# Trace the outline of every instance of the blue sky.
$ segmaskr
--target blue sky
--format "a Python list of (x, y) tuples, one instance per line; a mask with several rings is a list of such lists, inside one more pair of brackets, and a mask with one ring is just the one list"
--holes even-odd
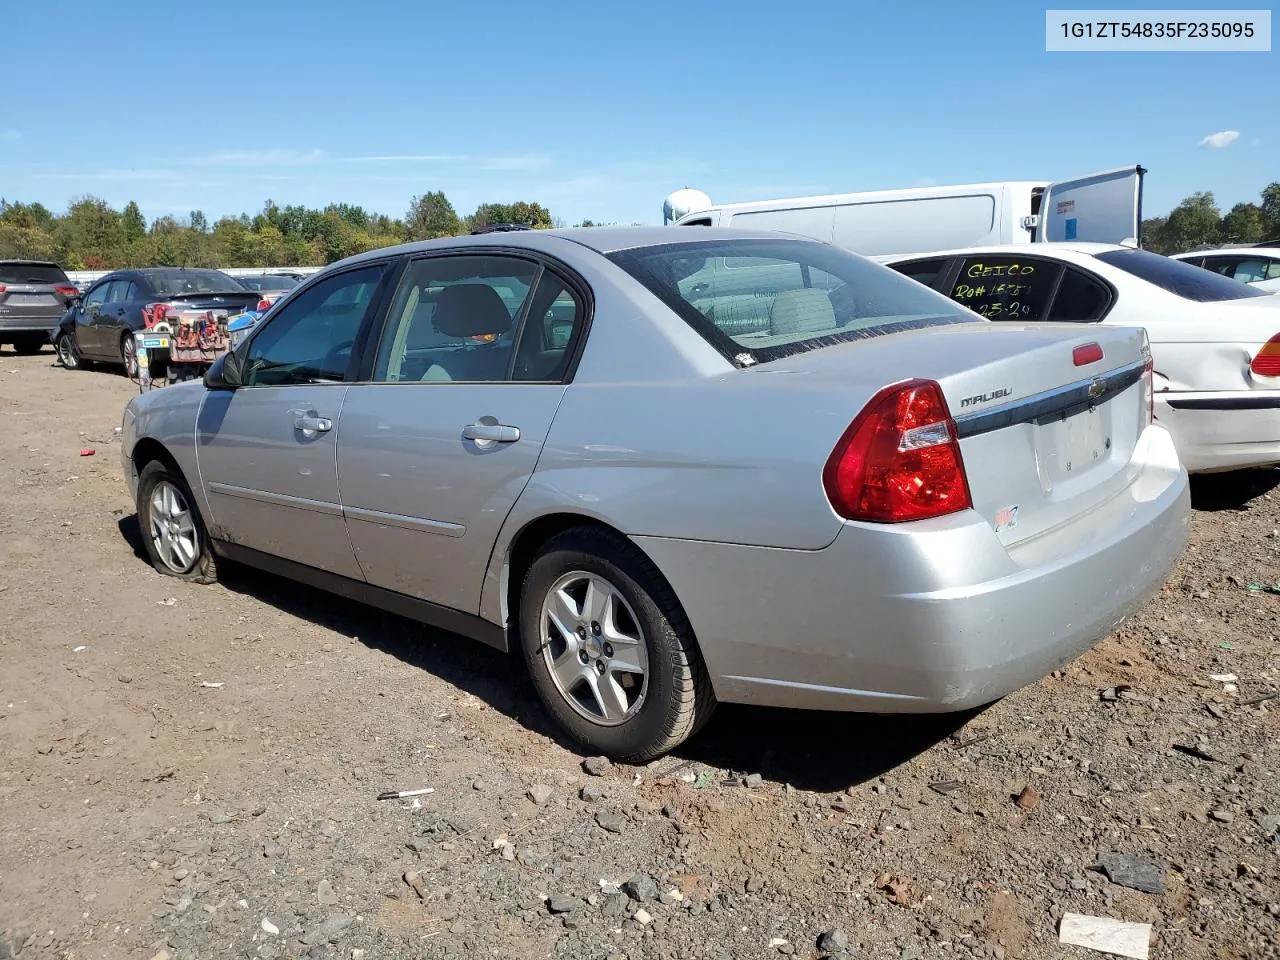
[[(115, 5), (70, 1), (14, 5), (5, 14), (5, 108), (0, 113), (0, 196), (64, 209), (71, 198), (89, 192), (118, 206), (134, 198), (147, 216), (203, 209), (210, 218), (260, 209), (265, 199), (316, 206), (343, 201), (400, 216), (415, 193), (443, 189), (462, 214), (484, 201), (539, 200), (566, 221), (660, 222), (663, 196), (680, 186), (697, 186), (719, 201), (1003, 179), (1057, 179), (1138, 162), (1148, 168), (1144, 214), (1163, 213), (1192, 190), (1212, 189), (1224, 209), (1279, 179), (1280, 115), (1268, 107), (1280, 66), (1273, 53), (1046, 53), (1043, 4), (663, 2), (367, 2), (226, 0), (218, 4), (121, 0)], [(1236, 131), (1226, 147), (1201, 145), (1206, 136)]]

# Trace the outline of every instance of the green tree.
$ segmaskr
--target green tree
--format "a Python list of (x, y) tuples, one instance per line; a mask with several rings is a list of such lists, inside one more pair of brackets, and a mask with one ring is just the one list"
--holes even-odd
[(1272, 182), (1261, 191), (1261, 208), (1264, 219), (1265, 239), (1280, 239), (1280, 182)]
[(127, 243), (133, 243), (147, 234), (147, 227), (145, 219), (136, 202), (130, 201), (125, 207), (121, 217), (124, 238)]
[(1197, 192), (1183, 200), (1170, 214), (1164, 227), (1165, 241), (1169, 252), (1182, 252), (1220, 242), (1222, 215), (1211, 192)]
[(455, 236), (463, 232), (463, 226), (453, 206), (442, 191), (433, 191), (413, 198), (405, 219), (407, 238), (414, 240), (432, 239), (442, 237)]
[(92, 265), (107, 266), (122, 261), (125, 246), (124, 231), (120, 215), (103, 200), (90, 196), (84, 196), (72, 202), (65, 217), (58, 219), (54, 235), (62, 240), (70, 250), (74, 250), (90, 269), (98, 268)]
[(1266, 231), (1263, 211), (1258, 205), (1251, 203), (1238, 203), (1222, 218), (1221, 229), (1221, 237), (1224, 242), (1235, 243), (1256, 243), (1264, 239)]
[(189, 216), (191, 229), (202, 234), (208, 232), (208, 225), (206, 216), (202, 210), (192, 210)]

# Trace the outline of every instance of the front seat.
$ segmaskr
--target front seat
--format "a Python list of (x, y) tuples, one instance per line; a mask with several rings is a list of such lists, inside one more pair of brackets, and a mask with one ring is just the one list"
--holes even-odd
[[(437, 331), (450, 338), (461, 339), (490, 335), (500, 337), (511, 330), (512, 318), (503, 300), (490, 286), (479, 282), (446, 287), (436, 298), (434, 324)], [(510, 343), (494, 343), (453, 351), (447, 358), (447, 368), (435, 363), (424, 373), (422, 380), (487, 381), (502, 379), (505, 375), (510, 355)]]

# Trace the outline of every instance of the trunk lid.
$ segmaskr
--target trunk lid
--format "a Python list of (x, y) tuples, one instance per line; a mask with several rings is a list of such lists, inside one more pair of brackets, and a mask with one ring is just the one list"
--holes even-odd
[[(1003, 543), (1011, 545), (1064, 524), (1120, 493), (1134, 480), (1140, 468), (1132, 459), (1147, 419), (1143, 379), (1145, 335), (1139, 328), (1055, 324), (1021, 325), (982, 322), (894, 334), (812, 351), (759, 366), (756, 372), (800, 377), (816, 386), (818, 382), (859, 386), (858, 393), (867, 397), (886, 385), (916, 377), (938, 381), (954, 418), (974, 509), (990, 522)], [(1074, 348), (1092, 344), (1101, 348), (1102, 359), (1077, 365)]]

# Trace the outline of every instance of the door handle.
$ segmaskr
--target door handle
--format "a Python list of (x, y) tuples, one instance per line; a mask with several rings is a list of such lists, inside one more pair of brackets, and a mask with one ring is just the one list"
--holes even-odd
[(332, 420), (316, 416), (298, 416), (294, 422), (295, 428), (305, 434), (327, 432), (331, 430), (333, 426)]
[(520, 432), (517, 427), (479, 422), (466, 425), (463, 429), (462, 434), (465, 439), (481, 442), (496, 443), (512, 443), (520, 440)]

